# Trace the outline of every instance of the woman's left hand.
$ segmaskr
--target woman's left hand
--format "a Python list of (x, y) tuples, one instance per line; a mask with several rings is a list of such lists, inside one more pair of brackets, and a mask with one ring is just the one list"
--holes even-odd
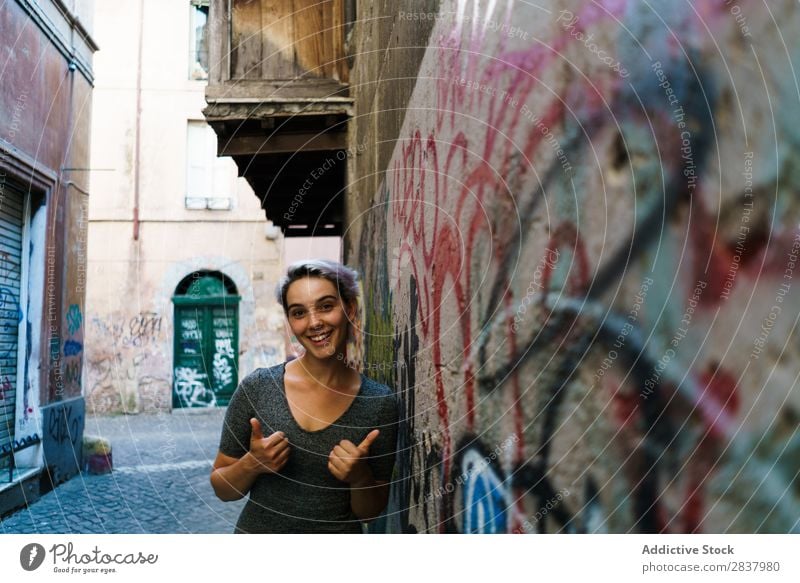
[(353, 486), (365, 486), (370, 484), (373, 480), (372, 474), (366, 459), (369, 453), (369, 448), (378, 436), (380, 432), (376, 429), (369, 433), (361, 443), (357, 446), (348, 440), (343, 440), (333, 448), (329, 456), (328, 466), (329, 470), (334, 477)]

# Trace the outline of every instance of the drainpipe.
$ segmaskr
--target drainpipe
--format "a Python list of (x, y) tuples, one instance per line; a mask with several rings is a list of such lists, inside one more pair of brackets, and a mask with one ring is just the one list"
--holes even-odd
[(133, 224), (133, 239), (138, 242), (139, 236), (139, 200), (140, 180), (141, 122), (142, 74), (143, 35), (144, 9), (144, 4), (145, 0), (140, 0), (140, 5), (138, 29), (138, 46), (137, 69), (136, 92), (136, 116), (135, 139), (134, 193)]

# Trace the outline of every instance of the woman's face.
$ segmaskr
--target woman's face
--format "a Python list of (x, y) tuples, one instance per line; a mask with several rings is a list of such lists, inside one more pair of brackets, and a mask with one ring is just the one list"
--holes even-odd
[(348, 325), (353, 315), (353, 307), (345, 304), (338, 294), (335, 285), (327, 279), (319, 277), (305, 277), (295, 281), (288, 287), (286, 296), (288, 308), (287, 317), (291, 331), (309, 354), (319, 358), (326, 358), (344, 350), (348, 334)]

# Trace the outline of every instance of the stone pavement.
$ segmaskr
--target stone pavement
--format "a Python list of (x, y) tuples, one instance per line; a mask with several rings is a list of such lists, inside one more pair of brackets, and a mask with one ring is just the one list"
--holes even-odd
[(111, 440), (114, 472), (100, 476), (81, 474), (62, 484), (25, 509), (20, 510), (0, 521), (0, 533), (231, 533), (245, 501), (221, 502), (214, 494), (209, 481), (209, 473), (217, 448), (225, 409), (177, 410), (170, 414), (87, 417), (85, 431), (86, 435), (98, 435)]

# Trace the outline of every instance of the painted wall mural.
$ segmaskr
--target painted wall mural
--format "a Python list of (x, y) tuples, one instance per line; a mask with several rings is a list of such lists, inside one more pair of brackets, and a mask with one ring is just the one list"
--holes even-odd
[(736, 6), (723, 0), (689, 6), (677, 0), (651, 5), (623, 0), (559, 2), (550, 7), (464, 0), (442, 3), (383, 184), (374, 197), (348, 261), (363, 268), (367, 289), (365, 361), (395, 363), (382, 377), (396, 385), (401, 404), (400, 452), (386, 530), (441, 532), (792, 532), (800, 531), (800, 489), (795, 475), (800, 459), (799, 347), (795, 333), (800, 307), (800, 289), (794, 280), (800, 246), (800, 205), (795, 194), (800, 178), (792, 168), (800, 147), (800, 86), (792, 66), (800, 50), (788, 41), (800, 31), (800, 9), (790, 1)]

